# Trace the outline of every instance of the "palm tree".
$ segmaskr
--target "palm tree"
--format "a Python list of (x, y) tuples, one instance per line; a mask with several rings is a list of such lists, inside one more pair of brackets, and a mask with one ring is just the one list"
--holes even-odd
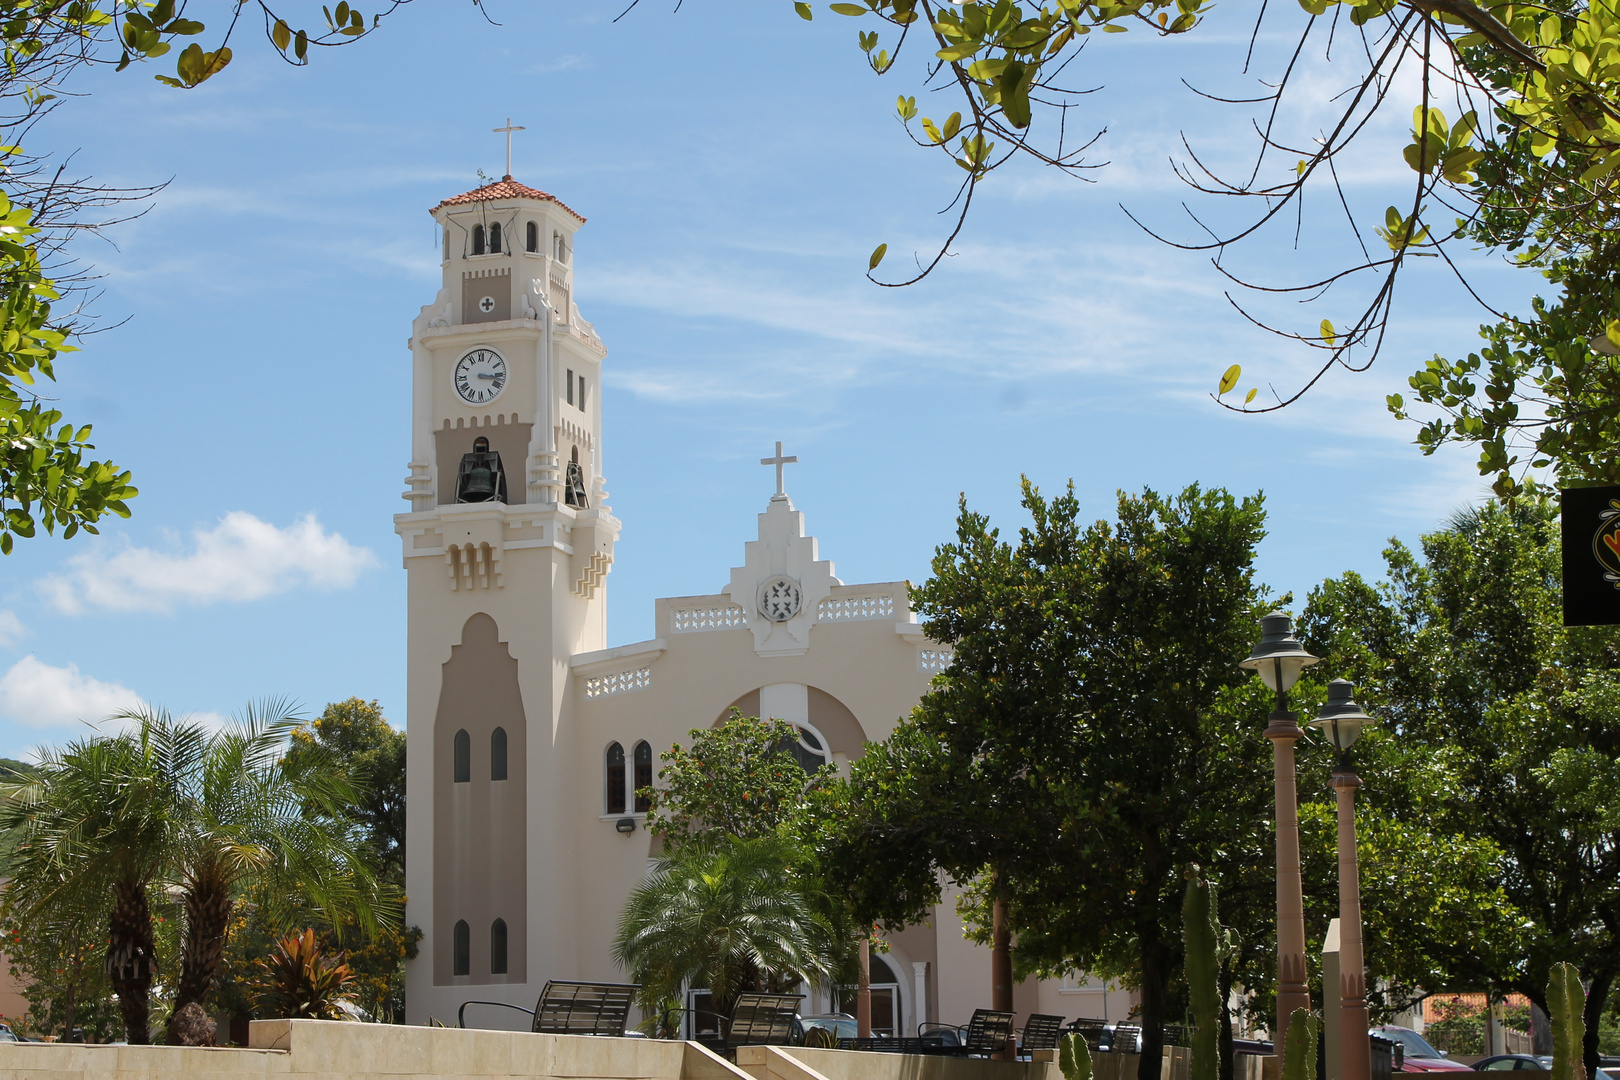
[(165, 780), (172, 745), (164, 738), (169, 732), (143, 730), (134, 733), (76, 741), (61, 750), (42, 750), (40, 767), (23, 781), (7, 786), (0, 809), (0, 828), (21, 837), (13, 857), (6, 904), (20, 919), (91, 927), (105, 917), (107, 925), (106, 973), (117, 995), (129, 1043), (149, 1043), (149, 993), (157, 965), (148, 892), (164, 868), (172, 841), (171, 798)]
[(174, 1012), (191, 1002), (203, 1003), (221, 967), (230, 922), (245, 894), (250, 893), (269, 923), (285, 925), (314, 916), (335, 923), (346, 917), (370, 929), (395, 917), (392, 890), (380, 884), (373, 857), (342, 811), (357, 800), (358, 792), (334, 757), (317, 749), (286, 755), (288, 735), (301, 721), (288, 701), (272, 700), (248, 705), (232, 724), (211, 734), (194, 724), (177, 724), (163, 711), (146, 709), (120, 715), (141, 729), (171, 731), (178, 751), (168, 759), (173, 839), (170, 863), (185, 917)]
[(852, 961), (853, 936), (824, 914), (829, 906), (818, 902), (819, 884), (806, 874), (802, 854), (790, 841), (774, 836), (746, 840), (730, 837), (715, 845), (688, 844), (659, 860), (652, 875), (627, 898), (614, 946), (614, 960), (642, 985), (641, 1000), (648, 1005), (677, 997), (685, 986), (709, 988), (716, 1013), (728, 1015), (738, 993), (753, 990), (784, 990), (804, 979), (820, 983), (846, 980)]
[(232, 725), (213, 733), (198, 723), (177, 721), (163, 709), (145, 708), (111, 718), (134, 725), (128, 733), (75, 742), (64, 751), (45, 751), (37, 773), (4, 791), (0, 828), (21, 829), (7, 902), (21, 918), (72, 918), (81, 926), (94, 925), (105, 911), (109, 941), (106, 964), (131, 1043), (149, 1042), (149, 995), (156, 962), (148, 891), (159, 887), (176, 892), (185, 915), (175, 1009), (204, 1000), (220, 968), (230, 919), (244, 896), (251, 893), (271, 923), (318, 917), (349, 918), (369, 928), (394, 916), (398, 898), (379, 883), (368, 849), (341, 813), (357, 793), (334, 758), (321, 752), (285, 756), (287, 736), (299, 721), (285, 701), (250, 705)]

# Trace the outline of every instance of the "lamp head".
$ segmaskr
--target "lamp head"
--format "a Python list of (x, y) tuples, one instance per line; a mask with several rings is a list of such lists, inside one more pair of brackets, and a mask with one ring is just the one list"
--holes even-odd
[(1306, 651), (1293, 635), (1290, 615), (1275, 611), (1262, 618), (1262, 636), (1249, 657), (1240, 663), (1239, 667), (1258, 672), (1267, 687), (1275, 691), (1285, 692), (1294, 685), (1304, 668), (1318, 662), (1319, 658)]
[(628, 835), (636, 831), (636, 822), (634, 818), (626, 816), (618, 819), (615, 823), (615, 828), (617, 832), (624, 835)]
[(1377, 723), (1375, 719), (1364, 712), (1353, 699), (1354, 685), (1347, 680), (1337, 679), (1328, 684), (1328, 698), (1320, 708), (1317, 719), (1311, 722), (1311, 726), (1323, 731), (1341, 754), (1349, 749), (1359, 738), (1365, 727)]

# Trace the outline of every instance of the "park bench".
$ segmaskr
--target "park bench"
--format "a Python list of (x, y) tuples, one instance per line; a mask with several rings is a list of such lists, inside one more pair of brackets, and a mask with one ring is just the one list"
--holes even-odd
[(534, 1010), (503, 1002), (477, 1000), (464, 1002), (458, 1010), (458, 1027), (465, 1027), (464, 1014), (469, 1005), (496, 1006), (524, 1012), (532, 1017), (531, 1031), (537, 1033), (623, 1037), (631, 1004), (640, 984), (590, 983), (552, 980), (546, 983)]
[(1069, 1023), (1065, 1029), (1068, 1033), (1079, 1034), (1092, 1052), (1101, 1052), (1105, 1049), (1108, 1038), (1108, 1020), (1081, 1017)]
[(1027, 1020), (1020, 1037), (1020, 1052), (1026, 1054), (1038, 1050), (1051, 1050), (1056, 1049), (1061, 1036), (1064, 1017), (1050, 1014), (1031, 1014)]
[(714, 1031), (698, 1031), (697, 1041), (715, 1051), (731, 1057), (737, 1047), (757, 1045), (792, 1045), (798, 1006), (804, 995), (746, 992), (738, 995), (729, 1018)]

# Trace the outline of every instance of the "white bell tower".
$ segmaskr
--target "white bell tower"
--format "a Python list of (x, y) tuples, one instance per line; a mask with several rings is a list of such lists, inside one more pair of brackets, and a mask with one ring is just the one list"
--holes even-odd
[(412, 325), (413, 411), (406, 512), (394, 517), (408, 579), (408, 919), (426, 935), (407, 975), (411, 1023), (431, 1015), (449, 1023), (458, 1001), (479, 996), (532, 1006), (541, 981), (577, 966), (568, 942), (529, 931), (542, 920), (570, 924), (574, 903), (557, 823), (571, 799), (572, 725), (564, 714), (571, 656), (605, 647), (605, 583), (620, 525), (608, 510), (601, 472), (601, 366), (607, 351), (573, 303), (574, 236), (585, 220), (559, 200), (507, 177), (444, 201), (430, 211), (442, 230), (442, 288)]

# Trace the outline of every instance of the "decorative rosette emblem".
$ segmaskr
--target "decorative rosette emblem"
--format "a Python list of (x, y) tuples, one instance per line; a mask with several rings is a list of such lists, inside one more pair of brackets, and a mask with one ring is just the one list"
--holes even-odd
[(785, 575), (778, 575), (768, 579), (761, 584), (758, 595), (758, 610), (767, 620), (777, 623), (786, 622), (799, 613), (802, 603), (802, 591), (797, 581)]
[(1599, 515), (1600, 524), (1593, 537), (1592, 545), (1594, 556), (1604, 571), (1604, 579), (1620, 591), (1620, 501), (1610, 500), (1608, 509), (1601, 511)]

